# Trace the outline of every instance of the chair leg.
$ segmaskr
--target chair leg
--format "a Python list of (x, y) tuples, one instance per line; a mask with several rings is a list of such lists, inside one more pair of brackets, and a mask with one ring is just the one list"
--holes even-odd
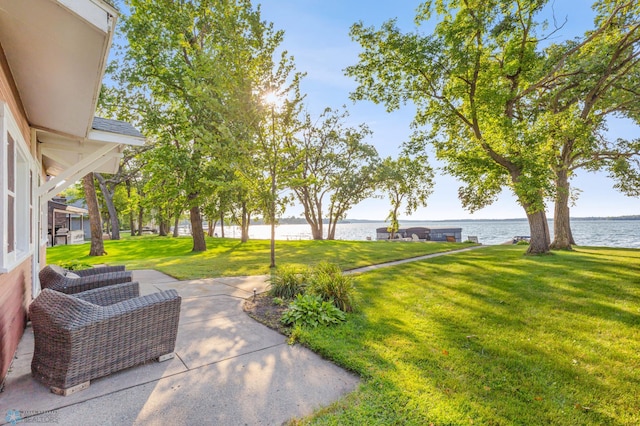
[(90, 381), (87, 381), (68, 388), (62, 389), (64, 388), (53, 387), (53, 386), (50, 388), (52, 393), (63, 396), (68, 396), (80, 391), (87, 389), (90, 385)]
[(175, 353), (172, 353), (174, 352), (163, 355), (157, 358), (158, 363), (159, 362), (163, 362), (174, 358), (175, 357)]

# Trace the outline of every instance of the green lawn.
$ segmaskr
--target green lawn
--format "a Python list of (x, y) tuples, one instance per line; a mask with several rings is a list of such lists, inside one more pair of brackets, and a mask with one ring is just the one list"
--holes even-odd
[[(207, 252), (192, 253), (192, 239), (188, 237), (175, 237), (143, 236), (141, 237), (126, 237), (118, 241), (105, 241), (106, 256), (94, 257), (88, 256), (90, 244), (58, 246), (47, 249), (47, 263), (58, 263), (70, 261), (78, 261), (89, 264), (124, 264), (129, 269), (156, 269), (179, 279), (192, 279), (222, 276), (259, 275), (269, 273), (270, 253), (269, 240), (252, 240), (242, 244), (238, 239), (207, 238)], [(348, 269), (460, 248), (469, 246), (461, 243), (427, 243), (372, 241), (276, 241), (276, 264), (311, 265), (324, 261), (335, 263), (344, 269)]]
[(358, 276), (356, 282), (360, 299), (360, 312), (350, 315), (344, 325), (302, 332), (301, 341), (315, 351), (363, 377), (361, 388), (343, 400), (300, 423), (331, 424), (496, 425), (640, 425), (640, 250), (584, 248), (537, 257), (523, 256), (523, 246), (496, 246), (373, 271)]
[[(362, 273), (355, 277), (360, 309), (339, 326), (301, 331), (299, 339), (316, 352), (359, 375), (364, 380), (357, 391), (300, 423), (347, 425), (392, 424), (425, 425), (640, 425), (640, 250), (577, 247), (574, 251), (534, 257), (524, 255), (526, 246), (495, 246)], [(254, 241), (244, 244), (228, 239), (208, 239), (209, 251), (192, 255), (190, 238), (165, 238), (156, 236), (105, 242), (108, 257), (87, 258), (88, 245), (55, 247), (48, 250), (48, 261), (78, 260), (93, 263), (125, 264), (130, 268), (156, 268), (180, 279), (190, 278), (268, 273), (269, 241)], [(322, 241), (277, 242), (278, 264), (311, 264), (326, 261), (338, 263), (345, 269), (464, 246), (459, 244)]]

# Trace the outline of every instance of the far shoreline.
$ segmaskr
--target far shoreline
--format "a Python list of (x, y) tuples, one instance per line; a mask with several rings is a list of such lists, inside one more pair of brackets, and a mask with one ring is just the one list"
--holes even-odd
[[(519, 221), (527, 222), (527, 218), (503, 218), (501, 219), (416, 219), (401, 219), (402, 223), (446, 222), (485, 222), (489, 221), (494, 222)], [(596, 216), (586, 217), (571, 217), (570, 220), (596, 221), (601, 220), (621, 221), (628, 220), (640, 220), (640, 215), (624, 215), (626, 216), (600, 217)], [(387, 223), (388, 221), (383, 219), (379, 220), (367, 219), (352, 219), (348, 218), (337, 222), (341, 224), (358, 223)], [(277, 219), (279, 224), (308, 224), (304, 218), (299, 218), (290, 217)], [(264, 223), (260, 220), (252, 221), (252, 225), (259, 225)], [(553, 221), (553, 218), (548, 218), (549, 221)], [(324, 223), (328, 223), (326, 219)]]

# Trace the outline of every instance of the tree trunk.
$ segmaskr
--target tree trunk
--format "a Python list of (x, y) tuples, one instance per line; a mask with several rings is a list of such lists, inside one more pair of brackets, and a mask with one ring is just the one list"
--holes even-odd
[(136, 231), (135, 226), (135, 220), (133, 212), (133, 210), (130, 210), (129, 215), (130, 234), (132, 236), (134, 236)]
[(334, 207), (332, 205), (329, 212), (329, 218), (328, 229), (327, 240), (335, 240), (336, 227), (339, 221), (343, 216), (344, 211), (334, 211)]
[(555, 250), (572, 250), (571, 245), (576, 243), (573, 240), (570, 224), (570, 210), (569, 205), (570, 185), (566, 168), (561, 169), (563, 170), (556, 171), (556, 194), (554, 214), (554, 239), (550, 247)]
[(202, 223), (202, 219), (199, 206), (196, 205), (190, 208), (190, 218), (192, 231), (193, 243), (193, 247), (192, 251), (197, 252), (206, 251), (206, 242), (203, 228)]
[(276, 268), (275, 257), (275, 234), (276, 208), (277, 190), (275, 166), (271, 168), (271, 178), (270, 207), (269, 205), (270, 225), (271, 234), (270, 237), (270, 268)]
[(99, 173), (94, 173), (95, 178), (98, 180), (100, 187), (104, 197), (110, 221), (111, 229), (111, 240), (120, 240), (120, 236), (119, 229), (120, 227), (118, 215), (113, 202), (114, 191), (109, 188), (103, 176)]
[[(135, 221), (134, 216), (133, 209), (129, 208), (129, 219), (130, 235), (133, 236), (135, 235)], [(127, 194), (130, 201), (131, 198), (131, 184), (130, 180), (127, 180), (126, 182)]]
[(550, 236), (548, 224), (545, 211), (543, 210), (531, 214), (527, 213), (530, 229), (530, 243), (526, 254), (547, 254), (550, 250)]
[(83, 184), (85, 193), (85, 197), (89, 214), (91, 235), (91, 239), (90, 256), (101, 256), (106, 254), (104, 248), (100, 210), (98, 204), (93, 173), (90, 173), (83, 177)]
[(330, 217), (329, 220), (328, 227), (327, 240), (335, 240), (335, 236), (337, 221)]
[(211, 216), (210, 215), (207, 219), (208, 225), (207, 234), (209, 237), (213, 237), (214, 233), (214, 228), (215, 226), (214, 221), (213, 221)]
[(176, 215), (174, 222), (174, 224), (173, 237), (175, 238), (179, 236), (179, 227), (180, 215)]
[(305, 218), (307, 222), (311, 228), (312, 238), (315, 240), (324, 240), (323, 229), (323, 224), (322, 220), (317, 221), (317, 218), (313, 218), (307, 215), (305, 211)]
[(399, 203), (394, 203), (395, 205), (393, 209), (388, 218), (389, 220), (390, 218), (390, 224), (388, 228), (387, 229), (390, 233), (390, 239), (394, 240), (397, 232), (398, 232), (399, 228), (399, 223), (397, 218), (398, 216), (398, 212), (400, 205)]
[[(315, 202), (315, 209), (314, 207), (314, 203), (307, 194), (304, 194), (303, 203), (305, 219), (311, 228), (312, 238), (315, 240), (324, 240), (324, 235), (322, 215), (322, 206), (320, 202)], [(299, 200), (301, 197), (299, 194)]]
[(274, 268), (276, 267), (275, 258), (275, 221), (273, 221), (270, 226), (271, 226), (271, 230), (270, 249), (270, 268)]
[(249, 235), (248, 235), (250, 220), (250, 213), (247, 209), (246, 207), (246, 203), (243, 203), (242, 206), (241, 229), (241, 242), (246, 243), (249, 239)]
[(160, 218), (158, 228), (158, 235), (161, 236), (167, 236), (167, 220), (163, 218)]
[(221, 238), (223, 238), (225, 237), (224, 222), (224, 213), (222, 210), (220, 213), (221, 232)]
[(142, 236), (143, 221), (144, 215), (144, 209), (140, 204), (138, 214), (138, 236)]
[(324, 235), (322, 215), (322, 207), (321, 200), (312, 201), (311, 197), (306, 190), (300, 192), (296, 192), (297, 196), (304, 208), (304, 213), (305, 219), (311, 228), (312, 238), (315, 240), (324, 240)]

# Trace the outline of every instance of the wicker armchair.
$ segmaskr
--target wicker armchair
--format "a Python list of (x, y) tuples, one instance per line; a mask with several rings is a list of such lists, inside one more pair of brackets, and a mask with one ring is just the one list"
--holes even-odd
[(85, 269), (77, 270), (70, 271), (63, 268), (62, 269), (67, 272), (72, 272), (82, 277), (105, 273), (125, 271), (125, 265), (113, 265), (111, 266), (103, 266), (93, 267)]
[(90, 380), (155, 359), (162, 361), (173, 357), (178, 326), (181, 298), (174, 289), (140, 297), (138, 283), (132, 282), (96, 289), (73, 295), (69, 295), (45, 288), (29, 307), (35, 342), (34, 353), (31, 367), (33, 377), (50, 387), (55, 394), (66, 395), (88, 388)]
[[(124, 266), (117, 266), (94, 268), (76, 271), (69, 271), (56, 265), (48, 265), (39, 272), (40, 285), (42, 289), (47, 288), (68, 294), (72, 294), (106, 286), (132, 281), (132, 272), (124, 270)], [(70, 272), (78, 276), (76, 277), (71, 276)]]

